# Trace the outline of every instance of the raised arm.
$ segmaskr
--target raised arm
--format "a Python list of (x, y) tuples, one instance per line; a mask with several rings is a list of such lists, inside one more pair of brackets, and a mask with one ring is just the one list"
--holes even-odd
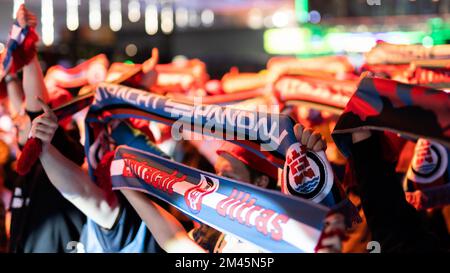
[(108, 229), (112, 227), (116, 221), (120, 211), (120, 205), (117, 198), (108, 198), (107, 193), (102, 189), (92, 182), (86, 171), (81, 168), (61, 154), (51, 143), (54, 134), (58, 126), (56, 117), (49, 107), (39, 99), (35, 99), (41, 107), (37, 110), (43, 109), (45, 113), (33, 120), (31, 131), (31, 136), (39, 139), (43, 142), (40, 160), (45, 171), (51, 182), (65, 198), (73, 204), (89, 218), (95, 222), (100, 226)]
[(23, 89), (25, 97), (25, 107), (27, 111), (37, 112), (41, 110), (41, 107), (36, 98), (37, 97), (42, 98), (46, 102), (48, 102), (48, 93), (43, 79), (43, 75), (37, 56), (35, 56), (32, 61), (28, 64), (24, 66), (23, 71)]
[(179, 221), (171, 214), (147, 197), (144, 193), (131, 190), (122, 189), (121, 191), (145, 223), (152, 234), (158, 243), (166, 252), (177, 253), (204, 253), (205, 251), (200, 246), (190, 239), (187, 233)]
[[(37, 112), (41, 110), (40, 106), (36, 99), (36, 97), (42, 98), (46, 103), (48, 100), (48, 95), (46, 87), (44, 83), (44, 79), (41, 67), (38, 60), (37, 56), (34, 56), (30, 63), (29, 63), (23, 67), (23, 89), (25, 96), (25, 107), (27, 111)], [(25, 28), (26, 26), (34, 28), (37, 24), (36, 16), (25, 8), (25, 5), (21, 5), (17, 12), (17, 22), (19, 23), (20, 27)]]
[(377, 133), (369, 131), (361, 131), (352, 134), (352, 158), (358, 186), (360, 191), (362, 205), (373, 240), (378, 241), (381, 245), (381, 251), (386, 252), (422, 252), (435, 251), (439, 250), (439, 243), (434, 235), (430, 234), (416, 210), (407, 202), (401, 184), (398, 180), (395, 173), (395, 165), (388, 162), (383, 158), (383, 153), (381, 147), (381, 136)]
[(10, 74), (5, 77), (6, 82), (7, 92), (9, 103), (9, 109), (12, 117), (15, 117), (21, 112), (23, 104), (24, 95), (21, 83), (20, 82), (15, 74)]

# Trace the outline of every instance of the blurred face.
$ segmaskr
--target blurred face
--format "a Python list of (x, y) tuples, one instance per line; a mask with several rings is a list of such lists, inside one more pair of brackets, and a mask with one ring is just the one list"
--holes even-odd
[(230, 155), (224, 152), (218, 159), (215, 165), (216, 174), (233, 179), (247, 183), (251, 183), (250, 173), (248, 169), (245, 164)]

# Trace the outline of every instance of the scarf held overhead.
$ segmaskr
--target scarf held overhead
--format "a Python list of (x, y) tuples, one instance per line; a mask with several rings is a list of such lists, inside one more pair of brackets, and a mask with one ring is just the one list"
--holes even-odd
[[(285, 179), (281, 180), (286, 184), (283, 188), (285, 193), (303, 197), (325, 205), (331, 207), (337, 204), (342, 198), (338, 184), (334, 183), (334, 176), (330, 165), (323, 152), (306, 151), (305, 147), (298, 144), (293, 131), (293, 121), (286, 115), (266, 113), (255, 111), (247, 111), (213, 105), (196, 105), (179, 102), (169, 98), (144, 91), (114, 84), (100, 84), (97, 88), (94, 102), (90, 108), (86, 120), (87, 124), (86, 137), (86, 154), (90, 154), (89, 148), (95, 141), (95, 136), (92, 129), (91, 123), (106, 123), (114, 119), (131, 117), (156, 121), (168, 124), (173, 127), (177, 126), (175, 133), (182, 129), (231, 141), (248, 149), (263, 158), (267, 158), (276, 166), (285, 170)], [(96, 165), (88, 160), (89, 166)]]
[(334, 141), (343, 153), (348, 156), (349, 152), (348, 146), (351, 141), (351, 133), (363, 129), (370, 129), (383, 131), (386, 130), (416, 139), (422, 137), (439, 142), (445, 146), (450, 147), (450, 94), (444, 91), (424, 87), (405, 84), (391, 80), (369, 77), (365, 77), (361, 81), (356, 92), (351, 98), (339, 119), (332, 134)]
[(113, 189), (132, 189), (145, 192), (161, 199), (200, 221), (221, 231), (232, 234), (240, 239), (256, 245), (269, 252), (313, 252), (318, 242), (325, 218), (328, 212), (327, 208), (309, 201), (284, 195), (275, 191), (271, 191), (191, 168), (158, 156), (125, 146), (119, 146), (116, 150), (114, 159), (111, 165), (111, 176)]

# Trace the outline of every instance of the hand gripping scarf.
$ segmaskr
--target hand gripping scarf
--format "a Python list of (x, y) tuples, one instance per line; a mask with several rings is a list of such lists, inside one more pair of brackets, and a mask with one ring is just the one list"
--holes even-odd
[[(41, 152), (41, 147), (42, 143), (40, 139), (34, 138), (29, 138), (23, 148), (19, 158), (17, 162), (17, 172), (21, 175), (26, 175), (30, 171), (32, 167), (38, 159)], [(93, 94), (86, 94), (77, 97), (73, 99), (65, 104), (54, 109), (53, 110), (58, 119), (59, 120), (63, 119), (72, 115), (88, 106), (92, 103), (93, 99)]]
[(194, 218), (223, 232), (230, 233), (245, 241), (252, 243), (269, 252), (313, 252), (318, 242), (325, 217), (328, 212), (327, 208), (309, 201), (285, 195), (275, 191), (266, 190), (255, 186), (194, 169), (156, 155), (125, 146), (121, 146), (116, 149), (115, 157), (111, 165), (111, 177), (114, 190), (126, 188), (145, 192), (166, 201)]
[[(113, 84), (100, 84), (97, 88), (94, 102), (90, 108), (86, 120), (86, 154), (89, 154), (90, 146), (96, 141), (94, 129), (96, 124), (107, 123), (112, 120), (131, 117), (161, 122), (172, 126), (172, 134), (176, 135), (180, 130), (186, 130), (230, 141), (242, 146), (263, 158), (267, 158), (278, 168), (284, 168), (283, 191), (288, 194), (299, 196), (330, 207), (335, 207), (338, 203), (341, 210), (349, 207), (345, 199), (342, 203), (342, 193), (338, 184), (334, 182), (334, 178), (331, 167), (323, 152), (316, 153), (307, 150), (296, 141), (293, 130), (293, 121), (286, 115), (241, 110), (213, 105), (197, 105), (182, 103), (166, 97), (153, 94), (141, 90)], [(90, 166), (97, 164), (87, 159)]]
[(9, 38), (5, 48), (4, 52), (1, 57), (0, 70), (0, 87), (1, 91), (0, 93), (5, 94), (6, 88), (3, 78), (9, 73), (15, 73), (21, 69), (22, 67), (30, 62), (36, 54), (36, 43), (39, 39), (34, 29), (29, 27), (21, 28), (16, 20), (11, 29), (9, 34)]
[(350, 156), (351, 133), (364, 129), (384, 131), (398, 133), (402, 136), (418, 140), (414, 156), (406, 177), (411, 182), (412, 190), (418, 190), (413, 193), (406, 193), (408, 201), (417, 208), (421, 209), (441, 206), (449, 203), (450, 197), (448, 167), (448, 147), (450, 147), (450, 95), (446, 92), (425, 87), (405, 84), (390, 80), (368, 77), (364, 77), (360, 83), (356, 92), (351, 98), (339, 119), (332, 134), (333, 139), (344, 155)]
[(415, 147), (414, 154), (405, 177), (406, 200), (418, 210), (441, 207), (450, 204), (450, 172), (449, 161), (450, 153), (444, 146), (438, 143), (421, 138), (419, 138)]

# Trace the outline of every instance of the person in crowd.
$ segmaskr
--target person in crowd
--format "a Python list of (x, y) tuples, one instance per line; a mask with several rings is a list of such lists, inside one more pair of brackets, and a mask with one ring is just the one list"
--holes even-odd
[[(174, 217), (155, 202), (130, 190), (120, 190), (123, 195), (112, 192), (111, 185), (98, 185), (91, 180), (86, 169), (81, 168), (72, 162), (53, 146), (52, 141), (55, 134), (57, 119), (53, 112), (43, 101), (39, 99), (39, 102), (45, 113), (33, 120), (30, 136), (40, 139), (43, 143), (40, 161), (50, 179), (51, 183), (57, 188), (64, 197), (86, 215), (88, 219), (80, 240), (84, 251), (89, 252), (159, 252), (163, 251), (172, 252), (187, 252), (203, 251), (188, 236), (181, 224)], [(143, 222), (140, 218), (148, 221)], [(145, 210), (140, 209), (145, 206)]]
[(382, 133), (368, 130), (356, 132), (352, 134), (351, 160), (353, 164), (353, 170), (361, 199), (361, 203), (373, 241), (377, 241), (380, 245), (382, 252), (434, 252), (443, 250), (438, 238), (426, 228), (417, 210), (411, 205), (406, 200), (404, 192), (395, 172), (395, 164), (386, 160), (383, 154), (382, 143)]
[[(81, 230), (86, 218), (69, 202), (64, 198), (50, 182), (41, 164), (37, 162), (27, 175), (18, 177), (13, 184), (10, 208), (11, 212), (10, 247), (10, 252), (43, 252), (47, 253), (66, 252), (68, 243), (79, 240)], [(23, 67), (23, 81), (21, 82), (17, 76), (12, 74), (6, 77), (8, 97), (10, 102), (11, 112), (15, 115), (14, 120), (17, 130), (17, 136), (19, 147), (23, 147), (27, 139), (32, 120), (41, 114), (41, 108), (36, 98), (37, 95), (45, 100), (49, 97), (43, 81), (43, 76), (37, 56), (33, 56), (32, 61)], [(70, 138), (58, 124), (54, 124), (55, 136), (52, 141), (53, 145), (75, 164), (80, 165), (84, 162), (84, 156), (83, 147), (74, 140)], [(17, 12), (17, 21), (22, 28), (27, 26), (32, 28), (36, 27), (36, 17), (22, 5)]]

